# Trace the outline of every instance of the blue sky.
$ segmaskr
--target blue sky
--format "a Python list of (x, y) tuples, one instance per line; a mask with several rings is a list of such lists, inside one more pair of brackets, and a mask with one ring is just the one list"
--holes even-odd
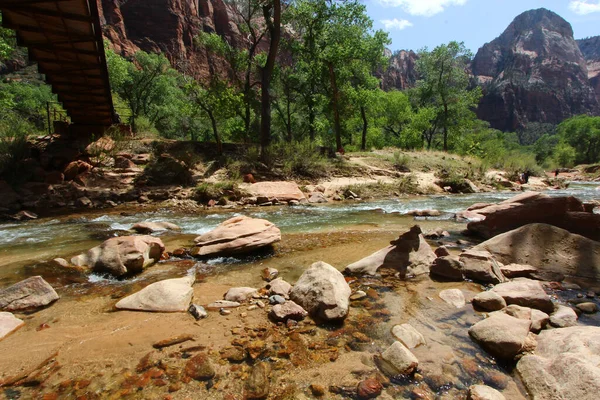
[(374, 21), (374, 27), (389, 32), (393, 44), (389, 47), (393, 50), (408, 49), (416, 51), (426, 46), (431, 49), (438, 45), (452, 40), (463, 41), (467, 47), (476, 53), (479, 47), (499, 36), (516, 16), (525, 11), (542, 7), (552, 10), (570, 22), (573, 27), (575, 39), (600, 35), (600, 0), (363, 0), (371, 17)]

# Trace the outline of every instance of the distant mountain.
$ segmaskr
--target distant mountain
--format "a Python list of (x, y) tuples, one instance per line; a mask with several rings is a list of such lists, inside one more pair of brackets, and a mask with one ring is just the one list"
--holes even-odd
[(489, 121), (492, 127), (505, 131), (513, 131), (525, 126), (528, 122), (557, 123), (575, 114), (596, 113), (600, 110), (596, 94), (588, 78), (588, 68), (587, 63), (573, 36), (572, 26), (560, 16), (546, 9), (538, 9), (525, 12), (517, 17), (499, 37), (479, 49), (472, 63), (472, 71), (478, 85), (483, 88), (484, 96), (476, 112), (480, 118)]
[(587, 39), (577, 40), (578, 45), (587, 63), (588, 77), (593, 88), (595, 89), (599, 104), (600, 102), (600, 36), (595, 36)]

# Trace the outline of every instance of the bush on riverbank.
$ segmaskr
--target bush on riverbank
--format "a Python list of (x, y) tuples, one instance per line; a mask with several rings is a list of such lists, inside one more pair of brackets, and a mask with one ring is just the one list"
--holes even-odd
[(249, 195), (239, 188), (236, 182), (228, 181), (215, 183), (207, 182), (202, 183), (197, 186), (194, 195), (194, 200), (199, 202), (205, 204), (212, 200), (219, 202), (223, 200), (236, 201)]
[(398, 179), (393, 183), (386, 183), (382, 182), (361, 184), (357, 184), (349, 185), (340, 189), (340, 193), (352, 192), (362, 199), (381, 198), (399, 196), (405, 194), (421, 194), (415, 178), (413, 174), (408, 174)]

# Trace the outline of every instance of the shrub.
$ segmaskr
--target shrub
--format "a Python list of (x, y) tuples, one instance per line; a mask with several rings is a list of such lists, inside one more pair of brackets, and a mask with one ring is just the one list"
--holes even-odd
[(405, 172), (409, 172), (410, 170), (409, 165), (410, 161), (410, 157), (407, 155), (400, 152), (395, 152), (393, 156), (394, 158), (393, 164), (395, 169), (399, 171)]
[(231, 181), (226, 181), (214, 183), (208, 182), (204, 182), (198, 185), (195, 191), (195, 200), (202, 203), (206, 203), (211, 200), (217, 200), (226, 199), (236, 201), (248, 195), (239, 188), (235, 182)]
[(32, 126), (22, 118), (12, 113), (8, 113), (3, 115), (0, 114), (0, 176), (11, 182), (15, 182), (22, 177), (20, 168), (21, 162), (29, 156), (28, 134), (31, 132)]

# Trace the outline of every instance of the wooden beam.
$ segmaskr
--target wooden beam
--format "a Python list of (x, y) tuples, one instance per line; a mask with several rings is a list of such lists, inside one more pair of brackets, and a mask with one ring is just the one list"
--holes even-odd
[(24, 5), (18, 4), (12, 4), (10, 5), (2, 6), (2, 8), (11, 12), (28, 17), (31, 15), (38, 15), (46, 17), (61, 18), (69, 20), (92, 23), (94, 19), (89, 15), (85, 15), (68, 12), (63, 12), (59, 10), (54, 10), (42, 8), (35, 7), (25, 4)]

